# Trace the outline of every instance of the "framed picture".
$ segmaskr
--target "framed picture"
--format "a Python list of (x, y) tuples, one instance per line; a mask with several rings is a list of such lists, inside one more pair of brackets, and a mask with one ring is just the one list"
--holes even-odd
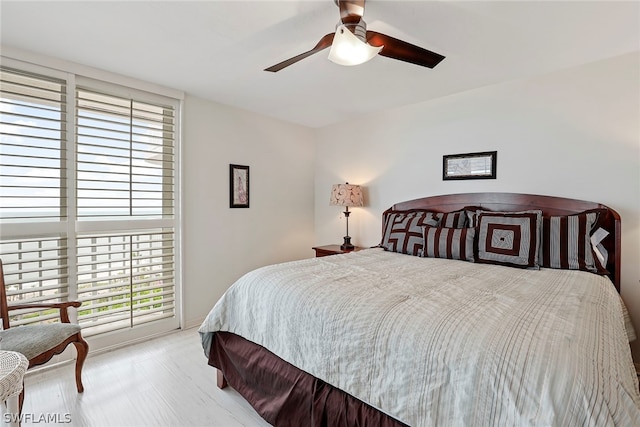
[(249, 208), (249, 166), (230, 164), (230, 208)]
[(488, 152), (483, 152), (449, 155), (443, 155), (443, 180), (489, 179), (496, 179), (497, 151), (492, 151)]

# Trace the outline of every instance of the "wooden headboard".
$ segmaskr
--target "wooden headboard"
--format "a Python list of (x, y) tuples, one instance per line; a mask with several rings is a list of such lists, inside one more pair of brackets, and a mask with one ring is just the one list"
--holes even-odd
[(620, 292), (621, 219), (617, 212), (605, 205), (598, 203), (552, 196), (512, 193), (463, 193), (457, 194), (433, 196), (397, 203), (392, 208), (396, 210), (421, 209), (426, 209), (438, 212), (449, 212), (461, 209), (468, 206), (480, 207), (492, 211), (517, 211), (535, 209), (541, 209), (545, 217), (556, 215), (569, 215), (579, 213), (591, 209), (602, 209), (607, 211), (607, 215), (602, 215), (598, 224), (611, 233), (603, 242), (609, 254), (607, 269), (610, 273), (610, 277), (618, 292)]

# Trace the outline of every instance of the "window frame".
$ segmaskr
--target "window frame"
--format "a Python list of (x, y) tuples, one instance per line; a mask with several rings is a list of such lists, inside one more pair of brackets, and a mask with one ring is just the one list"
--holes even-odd
[[(3, 223), (0, 229), (1, 240), (35, 237), (63, 236), (67, 239), (68, 299), (73, 300), (77, 298), (77, 284), (78, 272), (76, 262), (77, 238), (83, 234), (94, 233), (115, 232), (113, 227), (117, 222), (117, 230), (121, 232), (155, 228), (166, 228), (167, 220), (159, 219), (145, 219), (106, 221), (78, 221), (76, 201), (76, 104), (75, 97), (76, 87), (83, 85), (93, 89), (120, 96), (134, 97), (140, 101), (154, 103), (161, 102), (172, 105), (175, 113), (174, 162), (174, 218), (171, 220), (174, 234), (174, 280), (175, 316), (168, 321), (142, 325), (136, 328), (106, 333), (89, 337), (93, 349), (106, 348), (164, 333), (184, 327), (182, 300), (182, 257), (181, 176), (182, 107), (184, 96), (182, 92), (85, 66), (9, 49), (10, 56), (3, 54), (0, 58), (2, 66), (66, 81), (66, 128), (67, 218), (59, 221), (45, 221), (29, 223), (28, 231), (25, 231), (25, 223)], [(77, 310), (70, 310), (71, 321), (77, 321)]]

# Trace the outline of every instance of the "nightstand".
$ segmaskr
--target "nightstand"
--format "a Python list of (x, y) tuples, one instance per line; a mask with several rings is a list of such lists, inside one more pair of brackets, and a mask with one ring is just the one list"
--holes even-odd
[(353, 250), (349, 251), (341, 249), (340, 245), (326, 245), (322, 246), (312, 247), (315, 251), (316, 257), (320, 257), (332, 255), (348, 253), (348, 252), (359, 251), (365, 248), (356, 246)]

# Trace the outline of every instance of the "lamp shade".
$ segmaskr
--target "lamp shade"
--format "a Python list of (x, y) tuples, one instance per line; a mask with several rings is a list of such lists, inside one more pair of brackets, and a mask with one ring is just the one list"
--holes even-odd
[(358, 65), (368, 61), (378, 54), (382, 47), (374, 47), (361, 40), (355, 35), (344, 25), (340, 25), (336, 30), (330, 51), (328, 59), (336, 64), (348, 66)]
[(336, 184), (332, 186), (330, 205), (353, 207), (362, 207), (364, 204), (363, 196), (361, 187), (358, 185), (352, 185), (347, 183), (345, 184)]

